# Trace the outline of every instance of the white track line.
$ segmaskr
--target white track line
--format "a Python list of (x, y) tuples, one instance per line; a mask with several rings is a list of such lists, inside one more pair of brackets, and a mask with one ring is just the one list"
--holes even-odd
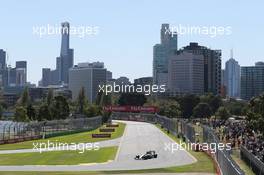
[(124, 139), (125, 133), (126, 135), (127, 125), (125, 125), (125, 129), (122, 136), (120, 141), (119, 144), (117, 152), (115, 157), (115, 161), (117, 161), (120, 150), (122, 143)]

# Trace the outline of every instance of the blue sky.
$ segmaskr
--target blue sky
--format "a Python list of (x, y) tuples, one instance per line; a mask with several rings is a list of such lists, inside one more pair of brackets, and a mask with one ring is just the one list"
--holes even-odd
[(8, 63), (14, 66), (16, 60), (28, 60), (28, 80), (36, 83), (41, 77), (41, 68), (46, 67), (55, 68), (55, 59), (60, 53), (60, 35), (45, 36), (41, 38), (33, 33), (33, 26), (58, 25), (64, 21), (69, 21), (72, 26), (99, 26), (99, 31), (98, 35), (81, 38), (73, 35), (70, 40), (70, 46), (75, 50), (75, 63), (89, 61), (103, 61), (108, 69), (113, 72), (113, 77), (126, 76), (132, 79), (144, 76), (150, 76), (152, 73), (152, 48), (154, 44), (159, 43), (160, 36), (160, 25), (165, 22), (175, 26), (180, 24), (187, 26), (232, 26), (232, 35), (217, 36), (213, 38), (205, 35), (180, 35), (178, 38), (178, 46), (182, 47), (193, 41), (211, 48), (222, 50), (222, 62), (224, 63), (229, 57), (231, 48), (234, 48), (234, 58), (238, 60), (241, 66), (252, 65), (257, 61), (264, 61), (263, 53), (264, 47), (263, 36), (264, 28), (263, 13), (264, 2), (255, 0), (250, 1), (226, 0), (219, 1), (213, 0), (191, 0), (187, 1), (165, 0), (83, 0), (56, 0), (47, 0), (43, 1), (29, 0), (7, 0), (1, 2), (0, 9), (0, 19), (1, 23), (0, 38), (0, 48), (7, 50), (9, 57)]

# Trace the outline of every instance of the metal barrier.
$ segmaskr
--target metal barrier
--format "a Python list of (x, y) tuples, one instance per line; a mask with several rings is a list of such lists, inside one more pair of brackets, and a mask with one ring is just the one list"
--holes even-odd
[(188, 142), (194, 143), (195, 141), (195, 130), (193, 126), (191, 124), (184, 120), (180, 120), (181, 133), (186, 138)]
[(103, 118), (100, 116), (89, 118), (83, 118), (60, 120), (59, 120), (36, 122), (23, 123), (21, 122), (1, 121), (0, 126), (0, 144), (20, 142), (23, 141), (52, 136), (70, 132), (77, 132), (83, 130), (90, 130), (98, 128), (102, 123), (102, 119)]
[(246, 147), (242, 146), (241, 145), (240, 150), (241, 159), (245, 161), (250, 168), (251, 166), (252, 171), (257, 175), (264, 175), (264, 163), (253, 155), (253, 154), (246, 149)]
[[(217, 152), (213, 153), (220, 167), (223, 174), (224, 175), (244, 175), (245, 173), (240, 168), (237, 164), (232, 158), (229, 153), (225, 150), (220, 150), (216, 148), (215, 151)], [(209, 144), (219, 145), (220, 142), (218, 138), (215, 134), (213, 130), (207, 126), (203, 126), (203, 141)]]

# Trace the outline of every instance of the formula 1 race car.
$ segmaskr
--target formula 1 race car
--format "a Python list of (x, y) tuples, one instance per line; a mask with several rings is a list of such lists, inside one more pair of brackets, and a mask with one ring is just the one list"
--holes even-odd
[(138, 160), (146, 160), (150, 159), (157, 158), (158, 155), (157, 155), (155, 151), (147, 151), (146, 154), (144, 154), (140, 156), (141, 155), (136, 155), (135, 159)]

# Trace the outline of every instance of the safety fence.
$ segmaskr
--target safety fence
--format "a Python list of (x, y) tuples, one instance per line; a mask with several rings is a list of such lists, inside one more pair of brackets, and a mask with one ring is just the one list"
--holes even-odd
[(95, 116), (97, 117), (87, 118), (73, 118), (62, 120), (57, 120), (37, 122), (21, 122), (1, 121), (0, 124), (0, 144), (10, 143), (14, 143), (23, 141), (36, 139), (41, 138), (45, 138), (53, 136), (61, 135), (66, 133), (70, 133), (79, 132), (85, 130), (92, 130), (98, 128), (102, 123), (102, 117), (100, 116)]
[(247, 164), (252, 170), (256, 175), (264, 175), (264, 164), (261, 160), (256, 157), (243, 146), (239, 147), (241, 148), (240, 151), (241, 159), (245, 161)]
[[(179, 137), (179, 136), (183, 138), (185, 141), (193, 143), (196, 142), (196, 133), (192, 123), (187, 120), (183, 119), (177, 119), (167, 118), (166, 116), (162, 116), (153, 114), (131, 113), (120, 113), (116, 112), (111, 115), (112, 119), (123, 120), (142, 121), (159, 124), (170, 132), (175, 136)], [(224, 175), (243, 175), (245, 174), (233, 160), (228, 152), (224, 150), (220, 151), (219, 149), (216, 149), (216, 152), (209, 155), (217, 162), (218, 165), (221, 169), (221, 173)], [(219, 143), (220, 143), (217, 137), (211, 128), (210, 128), (206, 126), (202, 126), (203, 142), (208, 143), (214, 143), (215, 146)]]
[(244, 175), (245, 173), (240, 168), (230, 155), (230, 153), (224, 149), (219, 149), (215, 147), (221, 144), (218, 138), (215, 134), (213, 130), (207, 126), (202, 126), (203, 128), (203, 141), (211, 145), (213, 150), (216, 152), (214, 153), (212, 153), (215, 158), (217, 161), (221, 169), (223, 175)]
[(192, 143), (196, 142), (196, 135), (194, 127), (193, 128), (192, 124), (185, 120), (179, 120), (179, 125), (181, 129), (180, 128), (181, 132), (180, 132), (187, 140), (187, 141)]

